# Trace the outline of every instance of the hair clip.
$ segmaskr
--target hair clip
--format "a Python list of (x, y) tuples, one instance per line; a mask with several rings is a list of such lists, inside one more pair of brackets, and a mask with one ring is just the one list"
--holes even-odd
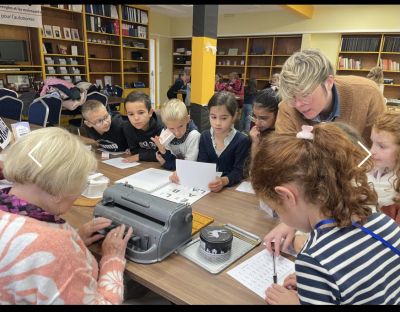
[(302, 125), (302, 131), (301, 131), (296, 134), (296, 138), (306, 139), (311, 140), (313, 140), (314, 136), (311, 132), (313, 130), (313, 126), (306, 125)]

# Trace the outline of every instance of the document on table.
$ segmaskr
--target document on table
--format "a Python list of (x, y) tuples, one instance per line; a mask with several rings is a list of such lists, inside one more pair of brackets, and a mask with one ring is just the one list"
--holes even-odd
[(101, 161), (104, 163), (115, 167), (120, 169), (124, 169), (134, 167), (140, 164), (141, 163), (136, 162), (128, 163), (121, 162), (125, 158), (119, 157), (116, 158), (112, 158), (107, 160)]
[(236, 189), (238, 191), (254, 194), (255, 194), (255, 193), (250, 182), (245, 181), (241, 183)]
[[(273, 284), (273, 260), (272, 255), (265, 249), (238, 265), (226, 273), (228, 274), (265, 300), (265, 290)], [(278, 279), (278, 284), (282, 285), (285, 278), (290, 274), (295, 272), (295, 263), (285, 258), (281, 256), (275, 258), (277, 275)]]

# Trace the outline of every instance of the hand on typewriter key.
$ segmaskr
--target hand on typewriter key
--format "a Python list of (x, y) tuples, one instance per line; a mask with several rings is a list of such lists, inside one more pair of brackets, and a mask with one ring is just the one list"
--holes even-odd
[(111, 230), (106, 236), (102, 244), (102, 253), (103, 257), (106, 256), (116, 256), (121, 258), (125, 258), (125, 253), (128, 241), (132, 236), (133, 230), (131, 226), (125, 235), (125, 225), (123, 224)]
[(83, 241), (84, 241), (85, 245), (88, 246), (104, 237), (104, 235), (97, 233), (97, 232), (110, 226), (112, 222), (108, 219), (102, 217), (98, 217), (84, 224), (78, 231), (78, 233)]

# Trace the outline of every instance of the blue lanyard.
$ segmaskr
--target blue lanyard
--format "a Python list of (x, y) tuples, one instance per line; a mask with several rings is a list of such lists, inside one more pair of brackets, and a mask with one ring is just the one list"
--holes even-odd
[[(387, 247), (397, 254), (400, 255), (400, 250), (398, 249), (388, 242), (386, 240), (369, 229), (364, 227), (360, 224), (356, 222), (352, 222), (352, 225), (359, 228), (365, 233), (380, 241), (381, 242)], [(323, 225), (327, 224), (336, 223), (336, 219), (323, 219), (315, 225), (315, 229), (317, 229)]]
[(322, 220), (315, 225), (315, 229), (317, 229), (321, 226), (327, 224), (336, 223), (336, 220), (334, 219), (324, 219)]
[(364, 233), (368, 234), (374, 238), (382, 242), (385, 246), (389, 248), (394, 252), (400, 256), (400, 250), (395, 247), (383, 238), (375, 233), (369, 229), (364, 227), (360, 224), (356, 222), (352, 222), (352, 225), (361, 229)]

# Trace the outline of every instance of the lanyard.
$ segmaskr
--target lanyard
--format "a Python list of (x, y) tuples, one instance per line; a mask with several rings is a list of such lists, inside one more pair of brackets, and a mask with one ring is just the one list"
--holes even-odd
[[(352, 225), (359, 228), (365, 233), (369, 235), (378, 240), (387, 247), (400, 256), (400, 250), (395, 247), (383, 238), (375, 233), (369, 229), (364, 227), (360, 224), (356, 222), (352, 222)], [(315, 229), (317, 229), (323, 225), (327, 224), (336, 223), (336, 219), (323, 219), (315, 225)]]
[(395, 247), (383, 238), (375, 233), (369, 229), (364, 227), (358, 223), (356, 222), (352, 222), (352, 225), (361, 229), (364, 233), (368, 234), (374, 238), (382, 242), (385, 246), (389, 248), (394, 252), (400, 256), (400, 250)]

